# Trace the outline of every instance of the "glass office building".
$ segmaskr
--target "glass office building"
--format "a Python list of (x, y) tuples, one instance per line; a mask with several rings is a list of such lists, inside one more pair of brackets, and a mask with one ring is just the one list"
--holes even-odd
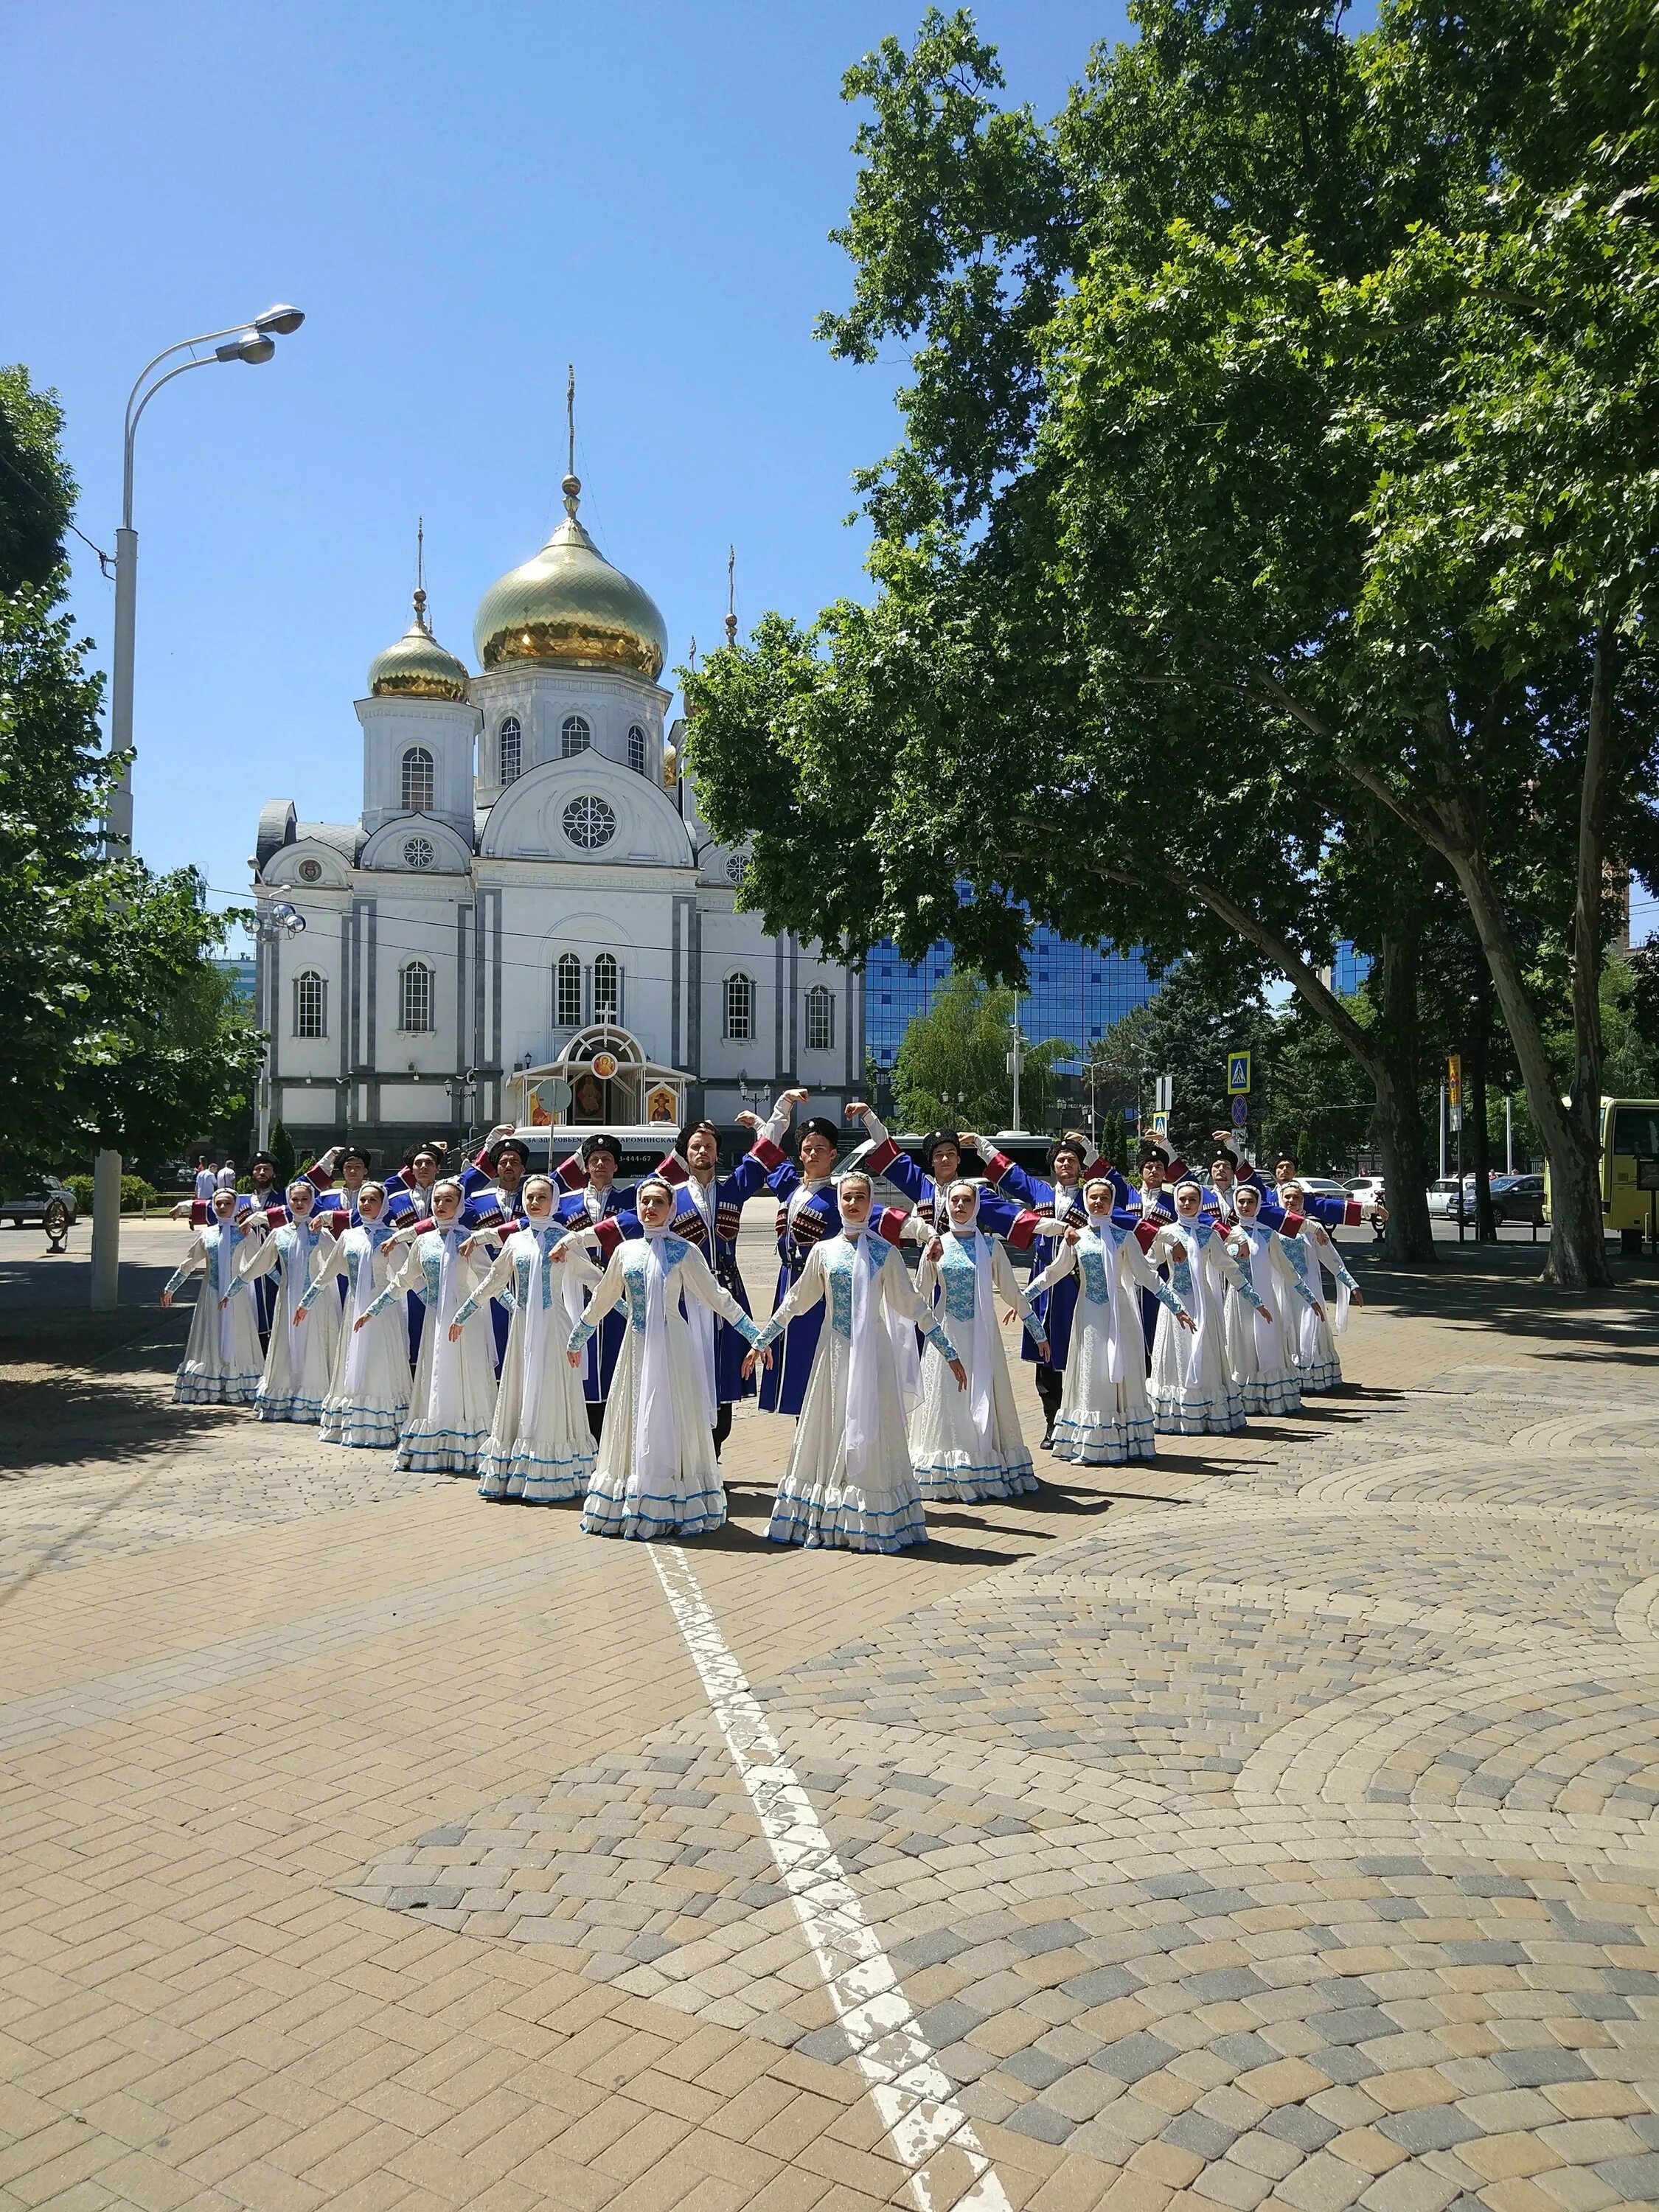
[[(1028, 955), (1029, 988), (1020, 997), (1020, 1020), (1024, 1036), (1033, 1043), (1060, 1036), (1075, 1048), (1076, 1056), (1056, 1063), (1061, 1073), (1078, 1073), (1089, 1044), (1101, 1037), (1115, 1021), (1150, 999), (1158, 989), (1139, 955), (1104, 951), (1064, 939), (1050, 929), (1037, 928)], [(934, 996), (952, 972), (950, 948), (938, 945), (917, 964), (902, 961), (890, 940), (884, 940), (871, 953), (866, 974), (866, 1036), (867, 1054), (882, 1071), (890, 1071), (906, 1028), (914, 1016), (929, 1010)]]
[(1351, 996), (1358, 991), (1370, 971), (1373, 963), (1371, 957), (1358, 951), (1351, 940), (1341, 940), (1336, 946), (1331, 969), (1331, 987), (1339, 996)]

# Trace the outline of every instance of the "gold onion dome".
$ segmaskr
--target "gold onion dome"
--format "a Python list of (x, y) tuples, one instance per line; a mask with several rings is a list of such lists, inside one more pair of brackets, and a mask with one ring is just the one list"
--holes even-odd
[(468, 674), (463, 664), (435, 641), (427, 623), (425, 591), (418, 587), (414, 593), (414, 614), (410, 628), (400, 639), (377, 656), (370, 665), (368, 676), (370, 696), (412, 697), (463, 702), (468, 696)]
[(538, 553), (493, 584), (480, 604), (473, 633), (479, 665), (487, 670), (514, 660), (554, 661), (588, 668), (621, 670), (655, 681), (665, 659), (665, 629), (659, 610), (645, 590), (605, 560), (576, 517), (580, 483), (573, 474), (562, 480), (566, 515)]

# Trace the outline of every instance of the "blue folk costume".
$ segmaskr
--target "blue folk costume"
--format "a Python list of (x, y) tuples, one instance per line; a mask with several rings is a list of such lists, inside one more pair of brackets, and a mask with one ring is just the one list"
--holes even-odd
[[(1070, 1344), (1070, 1331), (1079, 1295), (1075, 1272), (1065, 1274), (1040, 1296), (1033, 1312), (1048, 1341), (1048, 1358), (1042, 1360), (1029, 1332), (1022, 1338), (1021, 1356), (1035, 1364), (1037, 1392), (1045, 1418), (1044, 1446), (1051, 1447)], [(1106, 1164), (1095, 1158), (1076, 1184), (1066, 1185), (1029, 1175), (1016, 1161), (997, 1151), (986, 1161), (986, 1176), (996, 1193), (1018, 1202), (1040, 1220), (1056, 1220), (1079, 1229), (1087, 1222), (1082, 1192), (1088, 1182), (1104, 1175)], [(1051, 1151), (1051, 1169), (1062, 1152), (1079, 1152), (1077, 1144), (1064, 1139)]]
[[(461, 1218), (468, 1230), (485, 1234), (491, 1262), (499, 1257), (506, 1238), (527, 1225), (520, 1185), (510, 1187), (495, 1180), (501, 1153), (511, 1148), (527, 1170), (530, 1163), (526, 1147), (515, 1139), (503, 1140), (493, 1152), (487, 1145), (457, 1176), (465, 1194)], [(491, 1297), (490, 1316), (495, 1363), (498, 1372), (506, 1351), (511, 1310), (510, 1299)]]
[[(674, 1188), (677, 1202), (672, 1231), (702, 1253), (719, 1285), (734, 1298), (746, 1316), (753, 1313), (738, 1262), (738, 1244), (743, 1205), (767, 1189), (769, 1168), (757, 1146), (745, 1153), (731, 1172), (704, 1185), (690, 1174), (683, 1154), (691, 1132), (685, 1131), (675, 1150), (659, 1166), (657, 1173)], [(756, 1382), (740, 1372), (748, 1347), (741, 1334), (708, 1307), (695, 1303), (685, 1310), (693, 1336), (713, 1364), (717, 1455), (730, 1425), (731, 1408), (738, 1399), (756, 1395)], [(787, 1122), (787, 1108), (782, 1115), (775, 1113), (762, 1133), (775, 1145)]]
[(1253, 1310), (1264, 1305), (1247, 1271), (1242, 1270), (1226, 1248), (1226, 1231), (1200, 1213), (1190, 1219), (1179, 1217), (1159, 1231), (1150, 1257), (1167, 1263), (1170, 1285), (1179, 1304), (1197, 1325), (1194, 1332), (1182, 1332), (1170, 1310), (1160, 1310), (1153, 1346), (1148, 1393), (1158, 1431), (1188, 1435), (1232, 1434), (1246, 1425), (1243, 1394), (1230, 1369), (1225, 1337), (1225, 1287), (1229, 1285)]
[[(422, 1186), (413, 1175), (413, 1160), (422, 1153), (434, 1158), (438, 1177), (442, 1176), (444, 1152), (434, 1142), (417, 1147), (406, 1158), (404, 1167), (384, 1178), (386, 1195), (383, 1218), (395, 1229), (424, 1228), (431, 1224), (431, 1193), (436, 1183)], [(406, 1304), (409, 1348), (412, 1361), (418, 1358), (423, 1345), (426, 1310), (422, 1299), (411, 1294)]]
[[(348, 1291), (342, 1310), (342, 1333), (319, 1425), (319, 1439), (350, 1448), (394, 1449), (407, 1421), (411, 1383), (405, 1314), (394, 1300), (380, 1306), (370, 1321), (367, 1316), (403, 1255), (383, 1214), (374, 1221), (362, 1220), (339, 1237), (320, 1239), (307, 1305), (308, 1310), (324, 1295), (328, 1277), (337, 1275)], [(366, 1320), (362, 1331), (354, 1325), (361, 1316)]]
[[(581, 1498), (590, 1484), (596, 1454), (580, 1381), (566, 1354), (572, 1320), (580, 1317), (579, 1286), (600, 1279), (579, 1243), (555, 1222), (533, 1222), (508, 1238), (483, 1282), (459, 1305), (454, 1320), (465, 1328), (483, 1303), (506, 1291), (511, 1308), (510, 1334), (501, 1365), (492, 1427), (478, 1461), (479, 1495), (490, 1500), (520, 1499), (526, 1504), (552, 1504)], [(567, 1302), (573, 1294), (579, 1298), (574, 1316)]]
[(274, 1230), (258, 1247), (251, 1249), (245, 1241), (236, 1259), (237, 1272), (246, 1279), (277, 1274), (279, 1281), (263, 1371), (254, 1401), (255, 1415), (261, 1419), (314, 1424), (320, 1421), (324, 1402), (331, 1389), (334, 1357), (340, 1329), (340, 1308), (337, 1297), (320, 1304), (304, 1322), (297, 1318), (306, 1309), (323, 1225), (313, 1212), (304, 1218), (292, 1218)]
[[(601, 1255), (610, 1257), (623, 1238), (638, 1234), (638, 1224), (632, 1209), (637, 1185), (613, 1182), (602, 1194), (586, 1180), (585, 1169), (574, 1156), (562, 1164), (554, 1180), (565, 1187), (567, 1194), (557, 1202), (555, 1218), (568, 1231), (591, 1227), (597, 1231)], [(625, 1323), (622, 1313), (609, 1309), (596, 1329), (584, 1340), (587, 1350), (583, 1369), (583, 1393), (595, 1437), (610, 1392), (624, 1337)], [(605, 1149), (620, 1165), (621, 1147), (616, 1138), (605, 1136), (586, 1139), (580, 1158), (584, 1164), (595, 1150)], [(569, 1188), (577, 1175), (582, 1179), (577, 1188)]]
[[(767, 1187), (780, 1201), (776, 1228), (780, 1269), (775, 1292), (774, 1313), (782, 1307), (801, 1277), (809, 1253), (826, 1237), (840, 1233), (841, 1223), (834, 1182), (827, 1176), (808, 1180), (772, 1139), (763, 1134), (752, 1150), (767, 1170)], [(798, 1417), (804, 1403), (822, 1321), (822, 1304), (817, 1303), (794, 1312), (776, 1349), (774, 1365), (763, 1372), (759, 1395), (761, 1410)], [(882, 1209), (871, 1221), (871, 1234), (896, 1244), (902, 1234), (903, 1217), (895, 1209)], [(829, 1121), (816, 1117), (803, 1125), (801, 1134), (815, 1132), (836, 1143), (838, 1132)]]

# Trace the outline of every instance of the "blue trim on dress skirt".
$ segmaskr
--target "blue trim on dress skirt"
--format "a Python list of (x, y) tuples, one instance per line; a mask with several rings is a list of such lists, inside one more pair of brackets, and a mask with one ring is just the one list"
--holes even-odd
[(509, 1453), (489, 1447), (480, 1455), (478, 1495), (494, 1502), (519, 1501), (530, 1504), (549, 1504), (572, 1502), (583, 1498), (591, 1483), (594, 1462), (593, 1449), (556, 1458), (545, 1457), (520, 1447)]
[(253, 1407), (256, 1418), (264, 1420), (315, 1425), (320, 1422), (323, 1400), (289, 1394), (283, 1396), (256, 1395)]
[(708, 1532), (723, 1526), (727, 1514), (725, 1488), (718, 1484), (673, 1503), (664, 1516), (641, 1510), (639, 1504), (625, 1496), (626, 1477), (623, 1478), (623, 1494), (614, 1495), (603, 1486), (603, 1479), (596, 1478), (586, 1493), (580, 1526), (583, 1534), (641, 1540), (666, 1536), (688, 1536)]
[(1301, 1386), (1295, 1377), (1282, 1375), (1270, 1381), (1264, 1381), (1259, 1375), (1244, 1377), (1240, 1385), (1246, 1416), (1280, 1415), (1301, 1410)]
[(844, 1505), (825, 1506), (810, 1498), (789, 1498), (781, 1488), (765, 1532), (766, 1540), (781, 1544), (798, 1544), (805, 1548), (836, 1548), (891, 1554), (927, 1540), (927, 1524), (920, 1501), (908, 1501), (890, 1510)]
[(1148, 1390), (1158, 1433), (1191, 1435), (1224, 1435), (1236, 1433), (1244, 1426), (1244, 1413), (1226, 1398), (1218, 1402), (1211, 1397), (1188, 1398), (1183, 1394), (1167, 1395), (1154, 1389)]
[(347, 1448), (395, 1449), (408, 1419), (407, 1409), (363, 1407), (349, 1404), (332, 1404), (325, 1400), (320, 1422), (319, 1439)]
[(1055, 1421), (1052, 1447), (1056, 1459), (1083, 1465), (1115, 1465), (1156, 1456), (1154, 1425), (1150, 1416), (1098, 1423), (1080, 1423), (1062, 1416)]
[(189, 1363), (185, 1364), (176, 1371), (172, 1401), (179, 1404), (245, 1406), (254, 1402), (263, 1370), (221, 1376), (188, 1372)]
[(1302, 1391), (1322, 1392), (1340, 1387), (1343, 1378), (1339, 1360), (1322, 1360), (1313, 1365), (1304, 1364), (1297, 1370), (1297, 1377)]
[(479, 1455), (489, 1432), (483, 1429), (467, 1431), (434, 1427), (422, 1421), (406, 1425), (398, 1444), (393, 1466), (399, 1471), (449, 1474), (469, 1476), (476, 1474)]
[(924, 1498), (961, 1503), (975, 1503), (1030, 1493), (1040, 1487), (1029, 1455), (988, 1466), (975, 1465), (952, 1455), (913, 1463), (917, 1482)]

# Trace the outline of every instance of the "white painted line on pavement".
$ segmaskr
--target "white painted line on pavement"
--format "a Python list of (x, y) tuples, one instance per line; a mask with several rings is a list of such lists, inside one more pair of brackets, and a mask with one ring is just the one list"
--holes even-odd
[(653, 1542), (650, 1556), (769, 1844), (898, 2160), (906, 2169), (918, 2212), (1012, 2212), (1005, 2191), (921, 2028), (892, 1964), (871, 1927), (815, 1810), (720, 1632), (682, 1547)]

